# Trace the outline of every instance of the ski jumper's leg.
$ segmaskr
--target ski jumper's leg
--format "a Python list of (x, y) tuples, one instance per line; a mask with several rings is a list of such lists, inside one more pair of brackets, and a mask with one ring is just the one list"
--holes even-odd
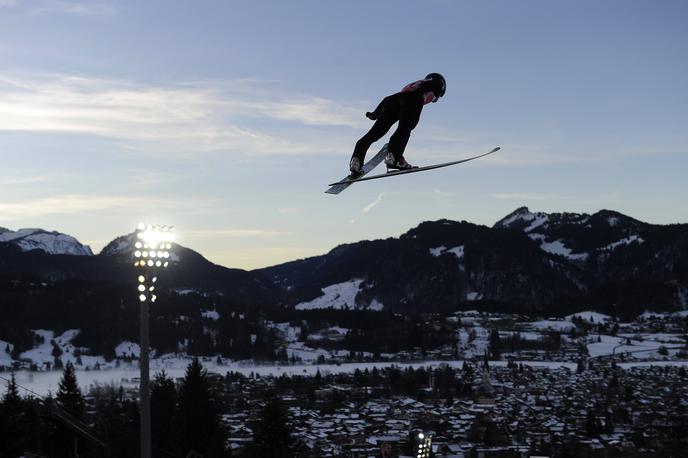
[(400, 105), (399, 123), (396, 130), (390, 138), (389, 145), (389, 150), (394, 156), (398, 161), (403, 155), (411, 133), (418, 123), (423, 106), (423, 100), (418, 94), (412, 93), (403, 93)]
[(356, 144), (352, 157), (358, 157), (362, 164), (370, 146), (384, 136), (399, 118), (399, 103), (396, 97), (390, 96), (383, 100), (384, 105), (380, 116), (375, 122), (367, 134), (361, 137)]

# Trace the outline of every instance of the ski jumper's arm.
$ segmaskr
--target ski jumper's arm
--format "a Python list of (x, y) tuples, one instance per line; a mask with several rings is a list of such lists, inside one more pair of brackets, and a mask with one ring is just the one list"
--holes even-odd
[(367, 112), (366, 115), (369, 119), (375, 120), (379, 117), (382, 112), (384, 108), (384, 106), (389, 98), (389, 96), (383, 99), (378, 105), (373, 112)]

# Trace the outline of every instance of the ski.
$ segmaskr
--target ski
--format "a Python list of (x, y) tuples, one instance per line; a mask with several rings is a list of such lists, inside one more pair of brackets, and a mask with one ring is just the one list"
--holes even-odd
[(370, 176), (362, 176), (354, 179), (350, 179), (329, 185), (331, 186), (338, 185), (350, 185), (358, 182), (382, 178), (401, 175), (418, 172), (440, 168), (466, 162), (483, 157), (496, 152), (500, 150), (500, 147), (496, 147), (490, 151), (479, 155), (460, 160), (427, 166), (419, 167), (414, 167), (410, 169), (400, 170), (396, 170), (381, 174)]
[(371, 171), (384, 160), (387, 153), (388, 144), (385, 144), (379, 152), (362, 166), (362, 174), (355, 179), (351, 179), (351, 174), (336, 183), (329, 184), (330, 188), (325, 191), (325, 193), (332, 194), (338, 194), (344, 190), (354, 182), (362, 177)]

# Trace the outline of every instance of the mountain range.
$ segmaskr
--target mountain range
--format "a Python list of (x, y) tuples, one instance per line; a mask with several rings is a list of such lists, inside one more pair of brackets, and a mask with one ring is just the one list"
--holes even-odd
[[(36, 229), (22, 229), (13, 233), (7, 230), (0, 232), (0, 274), (36, 277), (42, 281), (53, 282), (74, 279), (87, 282), (106, 282), (118, 284), (134, 283), (137, 275), (132, 266), (132, 249), (134, 234), (118, 237), (104, 247), (99, 254), (94, 255), (89, 248), (68, 235)], [(195, 251), (174, 243), (170, 266), (160, 278), (162, 286), (178, 290), (189, 290), (230, 296), (235, 303), (252, 304), (273, 302), (281, 294), (280, 289), (260, 275), (240, 269), (232, 269), (214, 264)], [(6, 234), (22, 234), (22, 238), (8, 235), (3, 239)]]
[[(204, 294), (219, 294), (241, 304), (267, 304), (299, 309), (326, 308), (388, 309), (408, 313), (457, 308), (481, 308), (531, 314), (550, 315), (590, 309), (618, 315), (640, 313), (644, 310), (671, 310), (688, 308), (688, 224), (661, 225), (649, 224), (611, 210), (601, 210), (593, 214), (533, 212), (522, 206), (489, 227), (462, 221), (443, 220), (424, 222), (399, 237), (340, 245), (325, 254), (252, 271), (226, 268), (212, 263), (195, 251), (175, 244), (171, 266), (164, 276), (163, 286), (179, 291), (192, 290)], [(0, 228), (0, 275), (32, 275), (48, 282), (77, 278), (85, 281), (127, 283), (133, 278), (130, 250), (133, 234), (117, 237), (95, 256), (89, 248), (68, 235), (36, 229), (22, 229), (15, 232)]]
[(287, 305), (304, 306), (327, 294), (326, 288), (345, 288), (354, 279), (358, 279), (355, 307), (365, 308), (375, 303), (406, 312), (449, 308), (478, 307), (527, 313), (556, 314), (586, 309), (594, 309), (617, 315), (641, 312), (645, 309), (663, 309), (686, 308), (688, 300), (688, 225), (655, 225), (641, 222), (617, 212), (604, 210), (592, 214), (531, 212), (522, 206), (490, 227), (460, 221), (442, 220), (422, 223), (399, 237), (342, 245), (323, 255), (258, 270), (287, 291)]

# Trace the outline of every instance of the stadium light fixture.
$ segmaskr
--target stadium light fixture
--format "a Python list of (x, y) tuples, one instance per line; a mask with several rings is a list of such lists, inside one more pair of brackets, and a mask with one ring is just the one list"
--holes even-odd
[(137, 292), (140, 303), (140, 426), (140, 457), (145, 458), (151, 458), (150, 397), (149, 362), (149, 303), (153, 303), (157, 300), (156, 289), (155, 285), (159, 271), (168, 267), (171, 247), (174, 240), (174, 228), (170, 226), (149, 225), (140, 223), (135, 233), (135, 241), (133, 247), (134, 266), (137, 270)]
[(431, 454), (432, 435), (423, 433), (422, 431), (417, 434), (417, 445), (418, 443), (416, 457), (419, 458), (430, 458)]

